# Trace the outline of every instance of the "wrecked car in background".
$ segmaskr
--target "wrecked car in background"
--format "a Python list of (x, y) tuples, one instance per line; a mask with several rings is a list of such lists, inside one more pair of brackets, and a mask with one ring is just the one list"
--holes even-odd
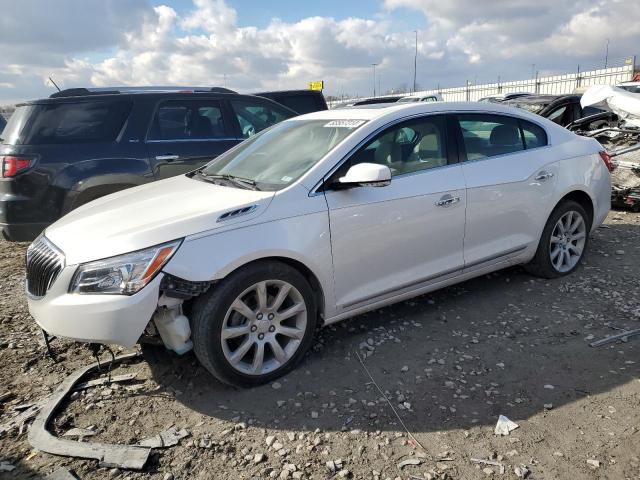
[(502, 102), (503, 104), (523, 109), (546, 118), (564, 127), (582, 118), (603, 112), (601, 109), (590, 106), (583, 107), (580, 102), (581, 98), (580, 94), (560, 95), (538, 95), (523, 96)]
[(618, 121), (612, 125), (602, 125), (601, 120), (602, 114), (592, 116), (570, 125), (569, 129), (581, 135), (597, 139), (606, 149), (612, 161), (613, 168), (612, 177), (612, 206), (631, 208), (635, 212), (640, 211), (640, 93), (633, 93), (629, 89), (602, 85), (597, 85), (589, 88), (584, 94), (581, 100), (582, 107), (591, 108), (595, 107), (615, 114)]

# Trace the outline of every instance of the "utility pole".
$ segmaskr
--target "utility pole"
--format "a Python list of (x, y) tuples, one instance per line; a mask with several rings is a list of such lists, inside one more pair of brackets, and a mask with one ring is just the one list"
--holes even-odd
[(532, 65), (532, 69), (531, 78), (533, 78), (535, 74), (535, 67), (536, 67), (535, 63), (533, 64)]
[(382, 95), (381, 82), (381, 74), (378, 74), (378, 94)]
[(413, 93), (415, 93), (416, 89), (416, 85), (417, 65), (417, 44), (418, 34), (417, 30), (414, 31), (415, 35), (415, 45), (414, 62), (414, 66), (413, 87)]
[(373, 97), (376, 97), (376, 72), (375, 70), (378, 63), (372, 63), (373, 69)]
[(608, 37), (606, 43), (606, 48), (605, 59), (604, 68), (606, 69), (608, 65), (608, 60), (609, 46), (610, 40)]

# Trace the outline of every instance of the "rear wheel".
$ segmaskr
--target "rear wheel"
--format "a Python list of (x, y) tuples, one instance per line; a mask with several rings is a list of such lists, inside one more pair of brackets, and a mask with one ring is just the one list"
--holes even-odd
[(555, 278), (566, 275), (574, 271), (578, 266), (585, 253), (588, 243), (588, 237), (591, 226), (591, 219), (582, 206), (577, 202), (568, 200), (562, 203), (553, 211), (546, 224), (535, 256), (531, 262), (524, 267), (533, 274), (546, 278)]
[(316, 324), (316, 308), (312, 290), (304, 276), (292, 267), (278, 261), (264, 261), (249, 265), (235, 272), (197, 300), (192, 312), (192, 328), (195, 354), (207, 370), (220, 380), (231, 385), (250, 386), (266, 383), (290, 371), (301, 359), (311, 343)]

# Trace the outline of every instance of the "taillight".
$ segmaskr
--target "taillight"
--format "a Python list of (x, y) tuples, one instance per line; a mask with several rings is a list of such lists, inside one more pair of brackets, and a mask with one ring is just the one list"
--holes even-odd
[(0, 157), (2, 176), (4, 178), (9, 178), (14, 177), (18, 174), (30, 167), (33, 160), (32, 158), (19, 157), (13, 156), (4, 156)]
[(610, 173), (614, 170), (614, 166), (610, 156), (606, 151), (600, 151), (599, 154), (602, 160), (605, 164)]

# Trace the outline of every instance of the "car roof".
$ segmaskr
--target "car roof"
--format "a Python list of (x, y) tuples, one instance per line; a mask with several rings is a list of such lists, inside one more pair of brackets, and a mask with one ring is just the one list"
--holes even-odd
[[(173, 100), (183, 98), (211, 98), (222, 99), (226, 98), (241, 99), (256, 98), (256, 95), (246, 94), (240, 94), (230, 91), (226, 92), (215, 90), (200, 91), (170, 90), (166, 91), (152, 90), (142, 90), (118, 92), (111, 90), (99, 91), (95, 91), (88, 94), (74, 94), (67, 96), (52, 96), (47, 98), (28, 101), (17, 104), (16, 107), (25, 105), (46, 104), (73, 103), (86, 102), (104, 100), (128, 100), (139, 97), (162, 99), (167, 97)], [(297, 115), (297, 113), (286, 106), (266, 97), (259, 96), (260, 100), (266, 102), (270, 102), (281, 108)]]
[(399, 118), (413, 114), (430, 113), (468, 112), (491, 113), (500, 113), (532, 119), (539, 122), (542, 118), (524, 110), (502, 104), (471, 102), (417, 102), (413, 103), (400, 103), (359, 106), (315, 112), (296, 117), (286, 121), (305, 120), (338, 120), (342, 119), (363, 120), (372, 120), (387, 117), (391, 118), (395, 117)]

